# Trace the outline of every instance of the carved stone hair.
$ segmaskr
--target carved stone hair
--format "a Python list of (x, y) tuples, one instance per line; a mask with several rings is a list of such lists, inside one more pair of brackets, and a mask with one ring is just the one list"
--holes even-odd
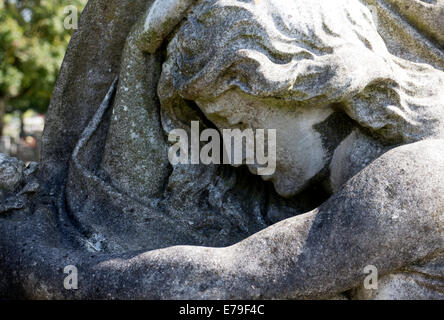
[(383, 40), (379, 35), (368, 8), (356, 0), (324, 1), (320, 0), (304, 1), (272, 0), (249, 1), (223, 0), (207, 0), (198, 2), (168, 45), (168, 59), (164, 65), (158, 92), (163, 105), (167, 105), (174, 95), (172, 91), (183, 99), (214, 98), (229, 90), (236, 88), (250, 95), (261, 97), (272, 97), (294, 102), (296, 107), (317, 104), (320, 108), (337, 102), (348, 115), (362, 126), (368, 128), (387, 142), (413, 142), (429, 137), (442, 137), (444, 133), (444, 73), (429, 66), (404, 60), (389, 53)]

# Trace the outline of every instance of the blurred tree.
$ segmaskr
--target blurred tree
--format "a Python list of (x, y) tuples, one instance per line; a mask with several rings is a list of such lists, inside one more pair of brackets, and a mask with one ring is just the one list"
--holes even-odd
[(67, 6), (74, 5), (80, 13), (88, 0), (0, 0), (0, 136), (2, 131), (2, 120), (5, 112), (19, 111), (23, 112), (29, 108), (42, 113), (46, 112), (55, 82), (65, 51), (73, 30), (67, 30), (64, 26), (64, 19), (70, 14), (64, 11)]

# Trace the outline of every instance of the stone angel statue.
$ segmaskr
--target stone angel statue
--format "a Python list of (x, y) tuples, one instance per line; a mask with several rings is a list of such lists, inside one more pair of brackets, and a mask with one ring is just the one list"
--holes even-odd
[[(0, 273), (9, 274), (17, 263), (27, 266), (2, 287), (20, 287), (27, 297), (43, 298), (252, 299), (309, 299), (444, 299), (444, 46), (443, 1), (395, 0), (173, 0), (139, 1), (132, 8), (114, 0), (106, 7), (91, 1), (82, 17), (84, 25), (74, 37), (52, 101), (39, 176), (42, 191), (12, 218), (0, 218)], [(199, 121), (204, 128), (225, 129), (276, 129), (276, 172), (263, 178), (255, 175), (256, 166), (171, 164), (168, 160), (168, 133), (177, 127), (189, 131), (191, 121)], [(91, 29), (86, 27), (99, 11), (116, 13), (95, 26), (105, 34), (95, 36), (99, 45), (92, 54), (84, 55), (87, 62), (77, 78), (70, 78), (82, 56), (82, 43), (94, 43)], [(58, 282), (57, 271), (67, 261), (78, 268), (83, 285), (74, 292), (66, 292)], [(378, 273), (377, 287), (364, 285), (369, 265)], [(35, 251), (18, 252), (21, 242), (32, 243)], [(108, 92), (100, 107), (85, 101), (101, 98)], [(64, 111), (69, 105), (78, 105), (75, 116)], [(62, 123), (69, 125), (68, 134), (59, 130)], [(122, 34), (111, 41), (108, 31)], [(62, 147), (58, 134), (70, 142)], [(6, 230), (16, 230), (14, 238)]]

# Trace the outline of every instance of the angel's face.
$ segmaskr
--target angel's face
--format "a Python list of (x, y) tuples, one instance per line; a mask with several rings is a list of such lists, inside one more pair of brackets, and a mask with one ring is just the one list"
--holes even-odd
[[(218, 98), (212, 99), (200, 99), (196, 101), (197, 105), (219, 130), (236, 128), (243, 129), (250, 128), (254, 130), (259, 129), (276, 129), (276, 169), (273, 175), (262, 177), (266, 180), (271, 180), (280, 195), (286, 197), (297, 194), (306, 186), (328, 165), (329, 159), (328, 152), (325, 147), (325, 139), (320, 132), (315, 129), (316, 125), (324, 122), (335, 111), (328, 107), (312, 107), (308, 106), (296, 107), (290, 102), (285, 102), (275, 99), (264, 99), (251, 96), (237, 90), (230, 90)], [(255, 172), (255, 165), (249, 165), (251, 171)]]

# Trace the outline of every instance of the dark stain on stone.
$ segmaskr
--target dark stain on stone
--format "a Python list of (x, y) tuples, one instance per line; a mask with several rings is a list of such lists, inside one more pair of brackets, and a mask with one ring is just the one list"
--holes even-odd
[(327, 119), (320, 123), (314, 125), (313, 128), (322, 135), (321, 136), (323, 146), (332, 157), (334, 151), (343, 140), (351, 133), (355, 126), (354, 121), (343, 112), (337, 111), (330, 115)]

